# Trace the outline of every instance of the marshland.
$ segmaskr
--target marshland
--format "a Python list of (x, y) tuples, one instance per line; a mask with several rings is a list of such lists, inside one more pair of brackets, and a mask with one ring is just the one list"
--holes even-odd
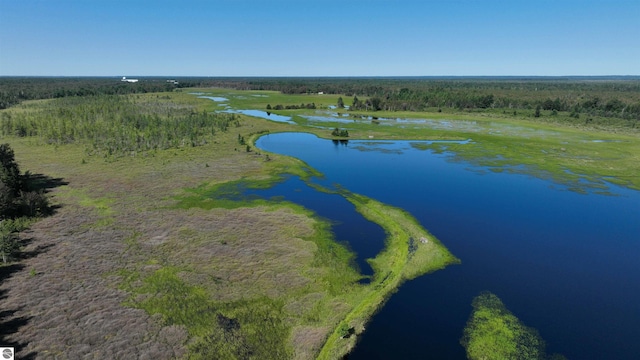
[(633, 78), (178, 78), (179, 86), (158, 78), (144, 78), (132, 85), (108, 78), (1, 78), (0, 132), (21, 170), (46, 180), (39, 193), (47, 198), (46, 210), (23, 214), (15, 211), (19, 197), (2, 219), (25, 225), (3, 231), (8, 261), (2, 265), (2, 342), (16, 347), (21, 357), (76, 357), (106, 353), (121, 357), (177, 358), (334, 359), (349, 353), (349, 358), (400, 357), (482, 358), (484, 350), (505, 357), (526, 353), (532, 358), (631, 358), (640, 351), (633, 338), (640, 313), (638, 218), (640, 211), (640, 80)]

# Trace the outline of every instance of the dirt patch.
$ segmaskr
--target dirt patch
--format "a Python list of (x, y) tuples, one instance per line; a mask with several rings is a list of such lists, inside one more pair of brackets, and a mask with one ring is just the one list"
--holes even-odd
[(292, 341), (295, 347), (294, 359), (308, 359), (313, 357), (321, 348), (328, 334), (331, 329), (323, 327), (300, 326), (293, 330)]

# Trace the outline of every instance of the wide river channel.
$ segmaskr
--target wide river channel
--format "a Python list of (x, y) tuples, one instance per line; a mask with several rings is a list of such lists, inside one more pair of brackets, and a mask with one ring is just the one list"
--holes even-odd
[[(465, 359), (465, 352), (459, 341), (470, 313), (472, 299), (483, 291), (494, 292), (525, 325), (536, 328), (546, 341), (548, 353), (559, 353), (570, 359), (639, 359), (640, 352), (640, 192), (610, 185), (606, 195), (592, 191), (578, 193), (550, 180), (507, 171), (498, 172), (463, 161), (446, 152), (439, 154), (424, 149), (419, 141), (353, 141), (337, 143), (304, 133), (281, 133), (262, 136), (255, 145), (265, 151), (297, 157), (324, 174), (325, 178), (313, 180), (325, 184), (338, 184), (349, 190), (407, 210), (463, 262), (405, 283), (373, 318), (349, 359)], [(358, 233), (359, 243), (352, 245), (363, 273), (368, 271), (364, 258), (373, 256), (381, 248), (379, 226), (351, 226)], [(310, 208), (330, 218), (338, 205), (325, 201), (319, 195)], [(279, 184), (274, 191), (295, 194), (305, 184), (296, 179)], [(313, 197), (308, 188), (306, 198)], [(368, 252), (367, 238), (372, 241)]]

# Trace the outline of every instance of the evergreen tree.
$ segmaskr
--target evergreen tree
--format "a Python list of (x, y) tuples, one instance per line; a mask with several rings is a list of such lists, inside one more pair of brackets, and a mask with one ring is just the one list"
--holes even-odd
[(19, 167), (15, 160), (14, 152), (10, 145), (5, 143), (0, 145), (0, 180), (13, 195), (17, 195), (21, 188), (20, 173)]
[(354, 94), (353, 102), (351, 108), (353, 109), (357, 109), (361, 107), (361, 104), (359, 99)]

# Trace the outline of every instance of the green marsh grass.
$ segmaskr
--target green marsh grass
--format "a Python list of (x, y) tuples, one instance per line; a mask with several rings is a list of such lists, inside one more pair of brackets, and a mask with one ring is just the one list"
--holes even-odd
[(497, 296), (489, 292), (485, 292), (475, 297), (472, 304), (473, 310), (467, 322), (461, 342), (466, 350), (467, 358), (471, 360), (490, 359), (550, 359), (561, 360), (566, 358), (559, 354), (547, 355), (545, 349), (545, 342), (536, 330), (526, 326), (512, 313), (506, 307)]
[(190, 335), (198, 340), (189, 346), (190, 350), (189, 359), (235, 359), (239, 358), (278, 359), (290, 357), (292, 351), (287, 339), (290, 329), (284, 320), (283, 301), (275, 301), (266, 297), (254, 299), (250, 301), (220, 302), (213, 301), (205, 288), (187, 284), (180, 276), (181, 269), (174, 267), (162, 267), (141, 280), (142, 286), (132, 286), (131, 279), (124, 285), (125, 289), (138, 296), (135, 301), (131, 301), (128, 305), (144, 309), (147, 313), (160, 315), (165, 326), (182, 326), (188, 329)]

